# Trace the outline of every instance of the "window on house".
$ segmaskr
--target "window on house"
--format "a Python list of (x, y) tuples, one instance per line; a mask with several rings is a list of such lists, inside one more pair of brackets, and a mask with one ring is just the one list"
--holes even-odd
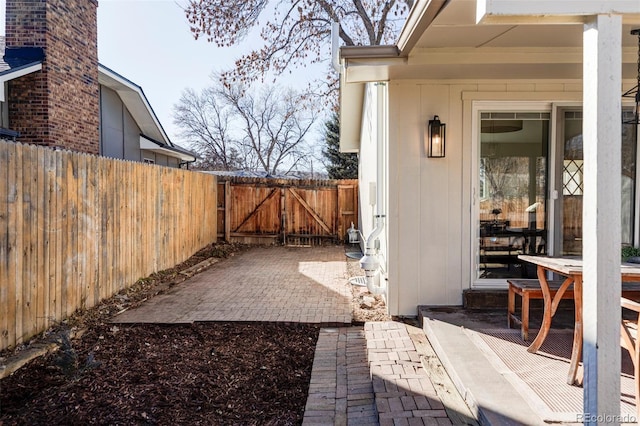
[[(582, 111), (565, 111), (564, 115), (563, 154), (562, 219), (562, 242), (561, 255), (582, 255), (582, 217), (583, 195), (583, 141), (582, 132), (583, 116)], [(622, 159), (621, 165), (622, 169), (621, 183), (622, 191), (621, 220), (622, 229), (621, 242), (627, 244), (633, 244), (633, 227), (636, 171), (636, 145), (637, 136), (633, 125), (623, 124), (621, 141)], [(622, 116), (627, 119), (632, 118), (633, 110), (625, 108)]]
[(563, 195), (582, 195), (583, 189), (583, 160), (579, 159), (565, 159), (563, 166)]

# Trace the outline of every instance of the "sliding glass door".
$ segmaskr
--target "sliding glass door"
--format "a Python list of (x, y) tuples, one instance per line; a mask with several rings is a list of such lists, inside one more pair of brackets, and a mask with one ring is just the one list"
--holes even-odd
[(547, 227), (548, 157), (550, 135), (549, 126), (550, 114), (546, 112), (482, 112), (480, 116), (479, 201), (477, 220), (477, 279), (501, 279), (526, 276), (522, 263), (518, 258), (518, 254), (546, 254)]
[[(476, 182), (473, 215), (474, 286), (502, 286), (507, 278), (534, 278), (536, 274), (533, 268), (518, 259), (519, 254), (540, 255), (582, 255), (582, 216), (584, 181), (582, 123), (582, 110), (578, 107), (556, 107), (554, 115), (549, 111), (506, 112), (478, 111), (479, 123), (476, 168)], [(622, 145), (622, 243), (631, 245), (635, 242), (636, 211), (636, 194), (637, 133), (635, 125), (623, 124), (621, 138), (617, 139)], [(623, 109), (623, 117), (633, 115), (631, 110)], [(555, 126), (550, 125), (553, 118)]]

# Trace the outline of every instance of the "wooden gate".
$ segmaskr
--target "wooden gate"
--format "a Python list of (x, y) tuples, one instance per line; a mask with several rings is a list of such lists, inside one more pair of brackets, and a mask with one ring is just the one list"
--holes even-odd
[(266, 244), (280, 243), (287, 245), (317, 245), (329, 242), (344, 241), (352, 222), (357, 229), (358, 223), (358, 192), (357, 180), (307, 180), (227, 177), (221, 175), (218, 182), (218, 238), (231, 242)]

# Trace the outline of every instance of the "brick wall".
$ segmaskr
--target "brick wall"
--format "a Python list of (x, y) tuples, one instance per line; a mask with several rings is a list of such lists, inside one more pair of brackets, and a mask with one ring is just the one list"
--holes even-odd
[(6, 46), (11, 47), (43, 47), (45, 55), (42, 71), (24, 76), (9, 82), (8, 98), (9, 102), (9, 121), (11, 129), (20, 132), (19, 142), (51, 146), (95, 154), (99, 154), (99, 97), (97, 39), (97, 0), (6, 0)]

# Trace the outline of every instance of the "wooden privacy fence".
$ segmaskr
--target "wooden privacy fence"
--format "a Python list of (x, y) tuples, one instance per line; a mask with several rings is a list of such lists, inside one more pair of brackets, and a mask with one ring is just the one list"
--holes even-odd
[(228, 241), (250, 243), (283, 243), (287, 245), (317, 245), (329, 241), (339, 241), (345, 239), (352, 222), (358, 228), (358, 189), (357, 180), (306, 180), (233, 177), (218, 176), (218, 237)]
[(208, 206), (215, 206), (217, 188), (215, 175), (130, 162), (13, 143), (0, 142), (0, 349), (11, 347), (42, 331), (81, 308), (88, 308), (109, 297), (141, 278), (184, 261), (198, 250), (216, 240), (216, 211)]

